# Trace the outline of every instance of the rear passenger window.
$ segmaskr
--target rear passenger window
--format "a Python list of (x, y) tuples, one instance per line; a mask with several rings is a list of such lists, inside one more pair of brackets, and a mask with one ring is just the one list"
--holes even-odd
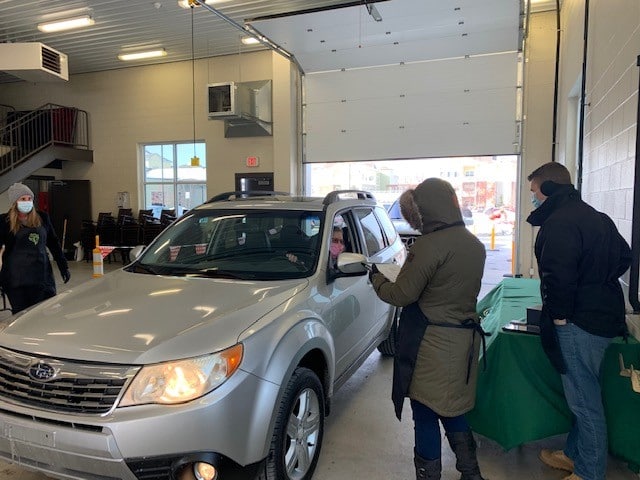
[(371, 209), (355, 209), (356, 217), (361, 225), (361, 226), (368, 255), (370, 256), (374, 255), (385, 248), (384, 235), (376, 217)]
[(380, 207), (376, 207), (375, 212), (381, 226), (386, 236), (389, 245), (393, 244), (397, 237), (397, 233), (395, 228), (388, 215), (384, 209)]

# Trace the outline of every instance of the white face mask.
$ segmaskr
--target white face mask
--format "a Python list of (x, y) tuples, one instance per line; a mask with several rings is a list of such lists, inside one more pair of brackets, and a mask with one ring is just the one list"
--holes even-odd
[(30, 212), (33, 208), (33, 201), (18, 201), (17, 203), (17, 207), (18, 211), (25, 214)]

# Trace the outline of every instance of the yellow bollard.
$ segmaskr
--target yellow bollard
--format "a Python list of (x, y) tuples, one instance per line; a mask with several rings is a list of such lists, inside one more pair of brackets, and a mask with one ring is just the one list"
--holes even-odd
[(492, 224), (492, 226), (490, 238), (490, 250), (495, 250), (495, 224)]
[(103, 276), (103, 262), (102, 253), (99, 247), (99, 237), (100, 236), (96, 235), (95, 240), (95, 247), (93, 250), (93, 278), (97, 278)]

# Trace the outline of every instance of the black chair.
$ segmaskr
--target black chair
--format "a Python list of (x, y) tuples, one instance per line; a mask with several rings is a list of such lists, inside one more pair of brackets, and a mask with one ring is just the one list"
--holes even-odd
[(135, 220), (133, 216), (124, 213), (118, 216), (118, 240), (117, 245), (122, 246), (130, 246), (132, 247), (139, 244), (139, 225)]
[(92, 252), (95, 247), (95, 237), (97, 233), (97, 225), (91, 220), (83, 220), (81, 223), (80, 242), (82, 246), (84, 253), (83, 259), (87, 262), (92, 261)]
[[(96, 233), (99, 237), (101, 245), (115, 245), (117, 237), (117, 226), (116, 219), (111, 214), (111, 212), (100, 212), (96, 226)], [(92, 249), (96, 246), (94, 245)]]
[(123, 216), (127, 216), (132, 217), (132, 209), (130, 208), (119, 208), (118, 213), (117, 219), (118, 223), (120, 223)]
[(164, 228), (159, 219), (156, 219), (152, 214), (148, 214), (140, 213), (138, 222), (140, 229), (140, 240), (142, 244), (147, 245), (161, 233)]
[[(118, 230), (116, 219), (111, 214), (111, 212), (101, 212), (98, 216), (95, 233), (99, 236), (100, 245), (105, 246), (113, 246), (117, 244)], [(95, 240), (91, 240), (91, 247), (84, 251), (91, 254), (95, 246)], [(106, 256), (106, 259), (110, 264), (113, 257), (113, 252)]]
[(163, 213), (161, 215), (160, 222), (163, 227), (164, 228), (168, 226), (174, 221), (176, 220), (176, 218), (175, 214), (165, 213), (164, 212), (172, 212), (163, 210)]

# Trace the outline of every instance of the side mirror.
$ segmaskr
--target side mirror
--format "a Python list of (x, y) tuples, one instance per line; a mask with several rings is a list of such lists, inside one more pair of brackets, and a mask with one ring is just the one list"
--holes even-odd
[(344, 252), (339, 255), (337, 259), (337, 266), (340, 272), (347, 274), (363, 274), (368, 272), (363, 264), (367, 262), (367, 257), (361, 254), (357, 253)]
[(145, 247), (144, 245), (138, 245), (131, 249), (131, 250), (129, 255), (131, 260), (131, 261), (135, 261), (141, 254)]

